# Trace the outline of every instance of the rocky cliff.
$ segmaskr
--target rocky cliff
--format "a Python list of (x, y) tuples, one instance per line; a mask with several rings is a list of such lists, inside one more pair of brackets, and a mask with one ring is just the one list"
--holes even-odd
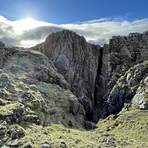
[[(66, 80), (70, 85), (70, 89), (78, 98), (80, 103), (84, 106), (86, 114), (86, 119), (92, 121), (96, 122), (102, 117), (104, 118), (113, 113), (118, 113), (124, 106), (124, 99), (130, 98), (129, 100), (133, 98), (136, 94), (136, 88), (135, 86), (134, 95), (130, 88), (127, 92), (129, 94), (126, 94), (125, 89), (120, 92), (120, 88), (116, 93), (119, 94), (115, 96), (113, 88), (120, 78), (124, 76), (130, 68), (143, 62), (147, 60), (148, 54), (148, 32), (140, 33), (132, 33), (127, 36), (116, 36), (111, 39), (108, 45), (105, 45), (101, 48), (100, 46), (88, 44), (84, 38), (79, 36), (75, 33), (70, 31), (65, 30), (60, 32), (49, 35), (45, 41), (45, 42), (34, 47), (32, 49), (40, 51), (46, 55), (53, 63), (57, 69), (59, 73), (63, 75)], [(143, 72), (142, 73), (140, 79), (134, 81), (140, 82), (145, 77), (143, 73), (147, 73), (147, 68), (142, 68)], [(132, 79), (137, 79), (132, 77), (138, 77), (134, 73), (129, 77)], [(137, 82), (129, 87), (134, 87), (135, 85), (139, 86)], [(134, 70), (138, 71), (137, 69)], [(147, 63), (144, 64), (147, 65)]]
[[(39, 147), (43, 148), (91, 147), (96, 148), (101, 147), (141, 147), (139, 148), (147, 147), (148, 127), (147, 114), (148, 116), (148, 32), (140, 33), (132, 33), (127, 36), (120, 36), (112, 37), (109, 43), (101, 47), (97, 45), (88, 44), (84, 38), (71, 31), (65, 30), (49, 35), (43, 43), (29, 49), (17, 47), (7, 46), (0, 41), (0, 147), (4, 148), (19, 147), (27, 148), (29, 147), (34, 148)], [(98, 123), (95, 125), (89, 121)], [(84, 131), (86, 130), (95, 129), (90, 131)]]
[[(147, 88), (148, 64), (148, 32), (144, 32), (143, 34), (141, 33), (132, 33), (128, 35), (130, 36), (120, 36), (114, 37), (110, 40), (109, 45), (105, 45), (104, 47), (104, 51), (105, 53), (103, 58), (102, 75), (100, 75), (104, 78), (105, 94), (103, 100), (103, 116), (105, 117), (109, 115), (111, 113), (117, 113), (122, 110), (123, 107), (125, 107), (125, 102), (129, 101), (127, 102), (132, 105), (132, 102), (137, 102), (141, 100), (142, 101), (147, 95)], [(141, 96), (137, 94), (139, 94), (138, 88), (142, 86), (141, 90), (143, 90)], [(138, 100), (134, 101), (137, 95), (139, 96)]]
[[(84, 118), (85, 112), (83, 106), (78, 102), (78, 98), (70, 92), (68, 88), (70, 87), (62, 75), (59, 74), (53, 64), (48, 59), (46, 56), (36, 51), (26, 50), (22, 48), (4, 46), (2, 43), (1, 50), (3, 50), (0, 58), (2, 69), (0, 69), (0, 131), (0, 139), (6, 138), (10, 134), (11, 139), (17, 139), (24, 135), (22, 129), (17, 129), (12, 125), (18, 124), (22, 126), (28, 126), (32, 124), (47, 126), (56, 123), (62, 124), (71, 127), (84, 128)], [(0, 141), (0, 146), (2, 146), (5, 141)]]
[(87, 43), (84, 37), (80, 36), (75, 33), (71, 31), (65, 30), (63, 30), (63, 31), (49, 35), (44, 43), (38, 45), (32, 48), (33, 50), (37, 50), (43, 53), (52, 61), (54, 65), (57, 69), (60, 74), (63, 75), (66, 80), (70, 85), (70, 90), (78, 97), (79, 101), (84, 106), (86, 113), (86, 117), (87, 119), (92, 121), (93, 119), (93, 110), (94, 100), (95, 84), (99, 62), (100, 52), (100, 46), (98, 45), (94, 45)]

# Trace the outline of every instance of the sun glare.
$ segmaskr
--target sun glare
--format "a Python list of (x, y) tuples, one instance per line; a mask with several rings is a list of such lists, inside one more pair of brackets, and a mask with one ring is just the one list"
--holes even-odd
[(21, 34), (23, 31), (33, 29), (37, 27), (45, 25), (44, 26), (48, 23), (40, 21), (39, 21), (32, 18), (30, 17), (26, 17), (28, 18), (18, 20), (13, 23), (14, 32), (17, 34)]
[[(20, 36), (22, 35), (26, 32), (24, 31), (28, 31), (28, 32), (32, 29), (34, 29), (38, 27), (45, 26), (50, 26), (50, 24), (46, 22), (42, 21), (36, 20), (30, 17), (26, 17), (28, 18), (21, 19), (11, 22), (9, 20), (9, 22), (13, 28), (13, 31), (14, 35), (19, 37), (19, 34), (21, 39), (24, 36)], [(42, 39), (40, 39), (37, 41), (33, 39), (31, 40), (25, 40), (25, 39), (21, 41), (20, 46), (26, 47), (30, 47), (35, 45), (41, 42)], [(32, 30), (31, 32), (33, 32)]]
[(27, 20), (29, 22), (34, 21), (34, 19), (30, 17), (28, 17), (24, 19), (27, 23)]
[(35, 28), (36, 26), (37, 28), (37, 24), (35, 19), (34, 21), (32, 18), (24, 18), (26, 19), (21, 19), (14, 22), (14, 30), (16, 34), (21, 34), (23, 31)]
[(27, 18), (23, 20), (24, 26), (24, 28), (28, 29), (26, 30), (34, 28), (38, 26), (38, 22), (37, 21), (33, 19), (28, 17), (29, 18)]

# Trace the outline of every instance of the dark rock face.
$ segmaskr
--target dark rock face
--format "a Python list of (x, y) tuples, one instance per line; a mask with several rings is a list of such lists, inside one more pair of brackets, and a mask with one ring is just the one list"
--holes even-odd
[(93, 116), (92, 118), (94, 100), (95, 82), (97, 74), (98, 65), (99, 63), (98, 59), (100, 55), (100, 47), (96, 45), (92, 45), (86, 42), (86, 40), (82, 37), (73, 32), (65, 30), (60, 32), (51, 34), (52, 35), (48, 36), (45, 42), (33, 48), (34, 49), (40, 51), (46, 55), (53, 63), (57, 69), (60, 74), (62, 74), (67, 81), (70, 85), (70, 88), (72, 92), (76, 95), (83, 106), (84, 106), (88, 120), (92, 120)]
[[(141, 85), (140, 82), (142, 83), (147, 76), (148, 75), (148, 71), (147, 67), (148, 63), (146, 62), (148, 57), (148, 32), (144, 32), (143, 34), (141, 33), (132, 33), (128, 35), (130, 36), (121, 36), (113, 37), (110, 41), (109, 45), (104, 46), (105, 55), (104, 53), (104, 58), (102, 70), (102, 77), (104, 78), (106, 87), (105, 89), (106, 93), (104, 96), (103, 105), (103, 117), (105, 117), (113, 113), (118, 113), (125, 105), (125, 103), (128, 99), (130, 103), (131, 102), (133, 101), (138, 92), (136, 92), (137, 88)], [(146, 89), (147, 88), (147, 84), (145, 84), (144, 88)], [(123, 80), (124, 78), (124, 81), (120, 81)], [(143, 94), (146, 94), (146, 90), (145, 93)]]
[(1, 42), (0, 43), (0, 68), (2, 68), (4, 57), (4, 50), (5, 44)]

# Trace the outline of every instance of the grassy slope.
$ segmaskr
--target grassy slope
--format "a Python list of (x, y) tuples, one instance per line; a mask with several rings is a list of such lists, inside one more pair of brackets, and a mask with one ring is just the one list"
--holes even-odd
[(33, 147), (39, 147), (44, 143), (48, 143), (51, 147), (55, 148), (59, 148), (63, 147), (64, 148), (68, 147), (71, 148), (71, 147), (80, 148), (90, 147), (94, 148), (103, 147), (101, 148), (108, 147), (117, 147), (132, 148), (130, 147), (137, 148), (146, 148), (148, 145), (148, 123), (147, 119), (148, 115), (148, 111), (141, 111), (137, 109), (132, 109), (128, 111), (123, 111), (118, 115), (112, 115), (107, 118), (108, 119), (102, 120), (98, 123), (98, 128), (94, 130), (90, 131), (72, 129), (66, 128), (62, 125), (54, 124), (50, 126), (44, 127), (35, 125), (31, 125), (25, 128), (25, 135), (24, 137), (20, 139), (20, 144), (23, 145), (29, 142), (32, 146)]

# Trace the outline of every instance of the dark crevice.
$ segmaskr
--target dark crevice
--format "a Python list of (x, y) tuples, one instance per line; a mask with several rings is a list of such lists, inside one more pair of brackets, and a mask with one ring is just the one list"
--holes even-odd
[(103, 48), (100, 48), (100, 55), (98, 61), (98, 66), (96, 79), (95, 83), (94, 98), (94, 102), (93, 107), (94, 105), (93, 110), (93, 122), (96, 122), (96, 124), (101, 117), (102, 112), (102, 108), (103, 100), (102, 102), (104, 93), (103, 83), (103, 80), (101, 75), (103, 59)]
[(98, 65), (96, 78), (95, 83), (94, 97), (94, 101), (91, 107), (89, 103), (90, 102), (85, 102), (85, 99), (83, 99), (82, 103), (80, 100), (80, 103), (84, 106), (85, 112), (86, 113), (85, 116), (85, 120), (88, 121), (92, 122), (97, 123), (97, 122), (101, 116), (101, 114), (100, 114), (102, 110), (101, 106), (102, 107), (101, 103), (102, 105), (102, 99), (104, 94), (102, 93), (105, 92), (100, 89), (104, 87), (102, 87), (103, 85), (103, 81), (101, 77), (102, 65), (103, 52), (103, 48), (100, 48), (100, 52), (98, 60)]
[(102, 65), (103, 52), (103, 48), (104, 47), (100, 48), (100, 53), (99, 62), (98, 66), (97, 75), (101, 75)]
[(100, 55), (98, 61), (99, 64), (98, 65), (97, 74), (95, 82), (95, 86), (94, 97), (94, 105), (96, 105), (98, 101), (98, 98), (97, 100), (98, 97), (97, 98), (98, 95), (98, 90), (99, 92), (98, 88), (100, 87), (101, 81), (101, 76), (102, 64), (103, 50), (103, 48), (100, 48)]

